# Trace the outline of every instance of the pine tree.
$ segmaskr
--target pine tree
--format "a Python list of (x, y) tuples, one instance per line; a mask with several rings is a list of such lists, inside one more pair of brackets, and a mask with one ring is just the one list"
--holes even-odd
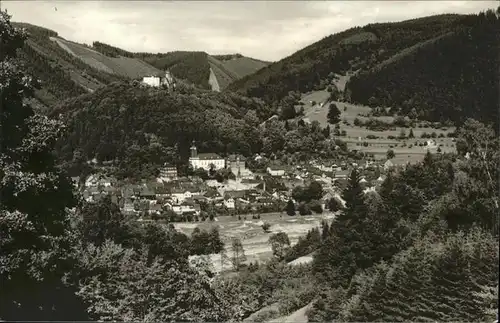
[(393, 174), (392, 172), (388, 172), (386, 179), (383, 182), (380, 187), (379, 193), (381, 197), (385, 200), (387, 200), (388, 199), (390, 194), (394, 188), (394, 181)]
[(286, 211), (289, 216), (294, 216), (296, 211), (295, 209), (295, 205), (293, 201), (291, 200), (289, 200), (287, 204)]
[(322, 244), (314, 258), (313, 265), (313, 269), (319, 280), (323, 283), (329, 282), (335, 288), (341, 286), (346, 287), (357, 269), (367, 268), (373, 264), (371, 257), (371, 248), (368, 235), (370, 229), (366, 229), (369, 224), (366, 220), (367, 216), (367, 210), (364, 201), (364, 194), (359, 182), (361, 176), (355, 168), (350, 175), (347, 188), (343, 192), (342, 197), (346, 202), (346, 207), (334, 221), (331, 226), (331, 232), (329, 238)]
[(353, 169), (348, 180), (347, 188), (343, 191), (342, 196), (343, 199), (346, 203), (346, 213), (353, 214), (359, 212), (365, 211), (364, 199), (364, 195), (363, 190), (360, 184), (361, 177), (357, 169)]
[(340, 122), (340, 118), (341, 112), (338, 108), (335, 103), (331, 103), (329, 106), (329, 111), (327, 115), (328, 123), (332, 124), (336, 124)]
[(408, 138), (414, 138), (414, 135), (413, 130), (411, 127), (409, 134), (408, 133)]
[(330, 127), (331, 126), (327, 125), (328, 126), (323, 129), (323, 134), (325, 138), (330, 138), (330, 131), (331, 133)]

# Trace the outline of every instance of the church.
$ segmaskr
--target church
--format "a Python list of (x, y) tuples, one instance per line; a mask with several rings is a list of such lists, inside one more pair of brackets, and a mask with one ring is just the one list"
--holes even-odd
[(210, 170), (211, 165), (214, 165), (215, 170), (224, 169), (226, 165), (225, 159), (214, 153), (202, 153), (198, 154), (196, 146), (195, 147), (194, 142), (190, 149), (191, 153), (191, 157), (189, 159), (189, 164), (195, 169), (201, 168), (206, 170)]

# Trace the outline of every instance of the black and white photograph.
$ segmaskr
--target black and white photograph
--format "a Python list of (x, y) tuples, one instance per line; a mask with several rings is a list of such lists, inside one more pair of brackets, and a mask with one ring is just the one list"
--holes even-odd
[(70, 1), (0, 0), (0, 322), (193, 322), (202, 323), (473, 322), (498, 323), (500, 187), (500, 1), (242, 1)]

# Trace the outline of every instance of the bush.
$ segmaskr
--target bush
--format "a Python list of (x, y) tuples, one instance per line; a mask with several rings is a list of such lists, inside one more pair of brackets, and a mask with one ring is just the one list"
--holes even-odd
[(317, 200), (312, 200), (308, 205), (310, 209), (311, 210), (316, 213), (319, 214), (320, 214), (324, 211), (323, 210), (321, 203)]
[(280, 313), (276, 308), (271, 308), (267, 309), (263, 309), (263, 310), (258, 312), (255, 316), (252, 316), (252, 321), (260, 323), (261, 322), (266, 322), (275, 318), (279, 317)]
[(303, 216), (306, 215), (310, 215), (312, 214), (311, 210), (308, 205), (302, 202), (299, 206), (298, 208), (299, 214)]
[(269, 223), (266, 222), (262, 224), (262, 228), (265, 232), (269, 232), (269, 230), (271, 226)]
[(334, 212), (338, 211), (342, 209), (342, 205), (340, 201), (335, 198), (331, 198), (328, 202), (327, 206), (329, 210), (329, 211)]

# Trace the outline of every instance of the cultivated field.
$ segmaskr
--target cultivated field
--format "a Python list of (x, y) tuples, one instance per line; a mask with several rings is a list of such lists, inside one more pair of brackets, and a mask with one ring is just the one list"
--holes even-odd
[(113, 74), (121, 75), (130, 78), (139, 78), (160, 72), (158, 69), (138, 59), (123, 57), (108, 57), (88, 47), (56, 37), (49, 38), (70, 54), (79, 58), (84, 62), (98, 70)]
[[(194, 228), (209, 229), (213, 226), (218, 226), (222, 239), (225, 243), (228, 256), (232, 256), (231, 243), (231, 238), (236, 237), (241, 239), (247, 260), (247, 262), (264, 261), (268, 260), (272, 255), (271, 247), (268, 242), (269, 238), (273, 233), (282, 232), (286, 232), (289, 237), (291, 244), (295, 244), (300, 236), (304, 236), (310, 229), (320, 226), (321, 220), (326, 220), (331, 221), (335, 214), (330, 213), (325, 213), (321, 215), (302, 216), (298, 215), (292, 217), (285, 214), (273, 213), (261, 215), (261, 220), (251, 220), (251, 216), (247, 216), (247, 220), (239, 220), (235, 217), (228, 216), (220, 217), (214, 222), (190, 223), (174, 223), (176, 229), (190, 236)], [(265, 233), (261, 226), (265, 221), (271, 225), (269, 232)], [(212, 261), (215, 267), (220, 267), (220, 257), (213, 257)], [(224, 268), (229, 268), (229, 264)]]
[[(356, 149), (368, 153), (373, 153), (376, 159), (385, 159), (387, 150), (390, 149), (394, 150), (396, 156), (392, 161), (397, 164), (420, 161), (425, 155), (429, 147), (425, 146), (419, 146), (419, 144), (429, 140), (420, 138), (424, 132), (428, 134), (435, 132), (438, 136), (441, 134), (446, 134), (455, 130), (453, 127), (449, 127), (445, 130), (441, 129), (425, 128), (412, 128), (415, 138), (402, 140), (388, 139), (388, 136), (398, 136), (403, 129), (408, 136), (409, 128), (405, 128), (397, 127), (393, 130), (381, 131), (375, 131), (360, 127), (354, 125), (354, 119), (359, 118), (362, 122), (369, 119), (363, 115), (367, 114), (372, 110), (369, 107), (356, 105), (348, 103), (335, 101), (335, 103), (341, 112), (340, 130), (346, 130), (346, 136), (340, 138), (346, 142), (351, 150)], [(327, 119), (329, 103), (321, 104), (327, 101), (329, 94), (327, 91), (314, 91), (303, 96), (301, 100), (304, 104), (304, 119), (311, 121), (317, 121), (324, 127), (328, 126)], [(455, 151), (456, 147), (452, 139), (447, 137), (433, 139), (438, 146), (430, 148), (431, 152), (435, 152), (439, 146), (443, 153)], [(390, 116), (375, 117), (374, 118), (385, 122), (392, 122), (394, 118)], [(380, 137), (376, 139), (366, 139), (370, 135)], [(369, 146), (362, 145), (365, 141)], [(313, 106), (311, 102), (317, 102)]]

